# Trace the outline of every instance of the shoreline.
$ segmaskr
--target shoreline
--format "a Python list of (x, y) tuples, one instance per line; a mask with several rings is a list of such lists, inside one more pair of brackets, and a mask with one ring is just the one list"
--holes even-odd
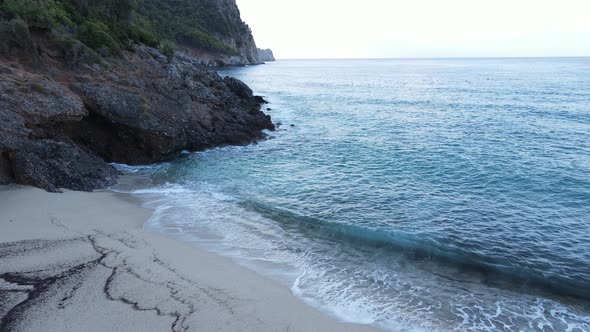
[(162, 330), (183, 331), (187, 330), (262, 331), (377, 331), (372, 327), (341, 322), (308, 305), (294, 295), (289, 289), (226, 258), (180, 241), (142, 229), (144, 224), (152, 214), (151, 210), (141, 206), (140, 200), (132, 195), (109, 191), (85, 192), (65, 191), (61, 194), (54, 194), (30, 187), (12, 185), (0, 187), (0, 278), (0, 330), (32, 331), (85, 330)]

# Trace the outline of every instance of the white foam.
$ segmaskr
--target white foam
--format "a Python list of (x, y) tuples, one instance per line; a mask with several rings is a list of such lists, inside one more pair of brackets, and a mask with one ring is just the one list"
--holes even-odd
[(167, 163), (164, 163), (156, 165), (139, 165), (135, 166), (131, 165), (116, 163), (111, 163), (111, 165), (120, 171), (125, 173), (134, 174), (138, 173), (141, 171), (149, 170), (154, 169), (161, 167)]
[[(155, 210), (145, 227), (203, 247), (233, 259), (240, 264), (276, 279), (290, 287), (293, 293), (307, 303), (343, 321), (377, 326), (386, 330), (399, 331), (430, 331), (451, 329), (485, 331), (505, 330), (512, 331), (522, 322), (531, 322), (530, 330), (551, 330), (586, 331), (590, 324), (590, 318), (571, 312), (570, 308), (548, 300), (530, 302), (507, 291), (479, 288), (475, 290), (485, 295), (479, 300), (470, 293), (452, 289), (444, 282), (413, 268), (402, 264), (397, 267), (395, 261), (384, 267), (382, 262), (369, 263), (365, 266), (343, 267), (325, 253), (312, 251), (318, 243), (300, 243), (306, 239), (296, 234), (294, 238), (277, 223), (241, 206), (239, 199), (220, 190), (214, 185), (201, 183), (193, 189), (178, 184), (167, 183), (155, 187), (138, 189), (130, 191), (144, 200), (145, 205)], [(370, 278), (370, 287), (364, 289), (353, 269), (366, 274), (359, 277)], [(436, 317), (446, 310), (452, 310), (448, 315), (457, 315), (452, 318)], [(519, 321), (511, 326), (506, 317), (514, 317)], [(492, 302), (493, 297), (508, 300)], [(456, 325), (442, 325), (454, 320)], [(520, 308), (524, 303), (528, 303), (526, 308)], [(562, 322), (558, 327), (554, 321)]]

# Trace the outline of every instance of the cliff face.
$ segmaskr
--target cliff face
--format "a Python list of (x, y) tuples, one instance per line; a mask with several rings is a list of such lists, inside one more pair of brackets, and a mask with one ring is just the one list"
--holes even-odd
[(235, 0), (102, 0), (98, 1), (78, 0), (0, 0), (0, 21), (12, 22), (4, 27), (16, 32), (25, 33), (26, 25), (31, 28), (49, 31), (63, 39), (77, 40), (104, 55), (116, 55), (123, 50), (130, 50), (134, 44), (140, 43), (159, 49), (168, 56), (173, 55), (175, 47), (187, 50), (189, 54), (202, 58), (202, 63), (213, 65), (246, 65), (262, 63), (255, 41), (249, 28), (242, 20)]
[[(205, 65), (216, 66), (249, 65), (261, 64), (263, 63), (251, 31), (247, 24), (241, 20), (240, 12), (235, 0), (180, 0), (176, 2), (167, 2), (165, 14), (168, 20), (184, 20), (189, 29), (174, 24), (154, 23), (158, 29), (163, 31), (174, 30), (173, 36), (167, 35), (177, 41), (178, 48), (197, 58)], [(162, 0), (139, 0), (142, 4), (138, 9), (138, 13), (142, 13), (153, 22), (161, 22), (159, 17), (162, 13)], [(159, 11), (149, 10), (148, 4), (159, 5)], [(192, 14), (185, 14), (186, 17), (180, 17), (178, 11), (185, 13), (192, 10), (196, 12)]]
[(271, 49), (258, 49), (258, 53), (260, 57), (261, 61), (266, 62), (271, 62), (276, 61), (273, 53)]
[(180, 54), (170, 60), (156, 49), (137, 44), (132, 51), (124, 51), (116, 57), (102, 57), (79, 42), (55, 40), (42, 33), (33, 39), (28, 47), (23, 47), (8, 30), (0, 31), (0, 129), (0, 184), (15, 182), (36, 186), (52, 191), (62, 188), (78, 190), (91, 190), (111, 185), (116, 181), (117, 172), (108, 162), (135, 164), (151, 163), (173, 156), (182, 150), (200, 150), (216, 146), (232, 144), (245, 144), (264, 137), (262, 129), (275, 129), (270, 118), (261, 111), (262, 98), (254, 96), (245, 84), (233, 78), (222, 78), (200, 64), (198, 60)]
[(230, 29), (224, 29), (224, 33), (213, 31), (212, 33), (215, 38), (232, 49), (236, 50), (238, 54), (225, 54), (218, 52), (209, 52), (184, 44), (180, 48), (184, 50), (189, 54), (199, 59), (204, 65), (217, 66), (252, 65), (262, 64), (266, 61), (275, 61), (272, 51), (269, 49), (262, 50), (258, 49), (251, 31), (247, 24), (241, 20), (240, 12), (235, 0), (210, 0), (215, 10), (215, 15)]
[(216, 0), (218, 9), (221, 15), (226, 17), (226, 19), (230, 24), (234, 28), (230, 30), (229, 36), (216, 35), (216, 37), (224, 43), (235, 49), (239, 52), (239, 55), (227, 57), (227, 64), (233, 65), (250, 64), (259, 64), (263, 63), (260, 56), (253, 36), (249, 27), (241, 20), (240, 12), (235, 0)]

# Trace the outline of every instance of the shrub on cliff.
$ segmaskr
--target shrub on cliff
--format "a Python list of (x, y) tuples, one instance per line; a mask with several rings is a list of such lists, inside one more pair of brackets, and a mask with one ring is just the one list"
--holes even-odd
[(159, 48), (165, 56), (166, 55), (170, 60), (174, 55), (176, 49), (175, 44), (175, 43), (169, 40), (163, 40), (159, 46)]
[(31, 59), (36, 63), (38, 58), (34, 52), (30, 52), (34, 46), (33, 40), (30, 33), (28, 24), (17, 16), (9, 21), (4, 21), (0, 20), (0, 55), (10, 55), (15, 53), (19, 49), (32, 53)]
[(130, 27), (129, 33), (132, 40), (140, 42), (149, 46), (157, 48), (160, 44), (160, 38), (154, 30), (153, 26), (147, 19), (140, 17), (135, 18), (133, 23)]
[(32, 45), (32, 41), (29, 29), (27, 23), (23, 20), (19, 18), (15, 18), (10, 21), (9, 24), (11, 34), (13, 37), (13, 41), (23, 48), (30, 48)]
[(120, 51), (120, 47), (118, 42), (114, 40), (112, 36), (108, 27), (104, 23), (97, 21), (86, 21), (80, 26), (78, 34), (79, 38), (83, 43), (92, 48), (96, 49), (107, 48), (111, 53), (115, 54)]
[(236, 50), (223, 43), (213, 35), (230, 36), (232, 32), (243, 32), (244, 25), (239, 19), (239, 24), (230, 20), (218, 7), (215, 0), (178, 0), (174, 1), (160, 0), (139, 0), (137, 4), (137, 16), (149, 21), (154, 30), (158, 32), (160, 38), (173, 40), (208, 50), (232, 55), (237, 54)]
[(178, 32), (175, 36), (175, 40), (191, 44), (196, 47), (200, 47), (209, 50), (223, 52), (221, 53), (233, 54), (237, 53), (234, 49), (220, 42), (209, 34), (203, 32), (195, 29), (187, 29), (187, 30)]
[(0, 10), (12, 17), (21, 18), (32, 28), (51, 30), (59, 34), (78, 38), (87, 45), (96, 49), (106, 48), (115, 53), (122, 49), (129, 49), (130, 42), (139, 42), (154, 47), (167, 44), (160, 42), (166, 40), (187, 43), (195, 47), (227, 54), (237, 54), (236, 50), (220, 41), (216, 36), (229, 36), (233, 33), (240, 33), (246, 28), (241, 20), (229, 17), (215, 0), (102, 0), (98, 1), (84, 0), (0, 0)]
[(4, 0), (1, 5), (1, 9), (23, 19), (31, 26), (48, 29), (60, 25), (65, 25), (69, 26), (73, 25), (71, 7), (69, 7), (67, 3), (57, 0)]
[(130, 25), (129, 21), (133, 8), (133, 0), (107, 0), (97, 1), (90, 5), (87, 0), (0, 0), (0, 10), (15, 18), (24, 20), (28, 26), (35, 29), (50, 30), (56, 34), (74, 37), (78, 38), (87, 45), (93, 48), (107, 48), (113, 52), (117, 52), (128, 44), (129, 37), (127, 32)]

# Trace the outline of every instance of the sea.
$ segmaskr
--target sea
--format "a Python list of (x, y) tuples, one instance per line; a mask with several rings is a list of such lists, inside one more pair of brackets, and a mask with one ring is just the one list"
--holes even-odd
[(147, 166), (116, 165), (128, 176), (115, 190), (133, 193), (156, 211), (144, 227), (223, 255), (284, 285), (305, 302), (342, 321), (368, 324), (387, 331), (590, 331), (590, 58), (490, 58), (472, 59), (282, 60), (264, 65), (218, 69), (219, 75), (237, 77), (270, 103), (262, 107), (279, 127), (262, 141), (246, 146), (228, 146), (200, 152), (186, 152), (174, 161)]

